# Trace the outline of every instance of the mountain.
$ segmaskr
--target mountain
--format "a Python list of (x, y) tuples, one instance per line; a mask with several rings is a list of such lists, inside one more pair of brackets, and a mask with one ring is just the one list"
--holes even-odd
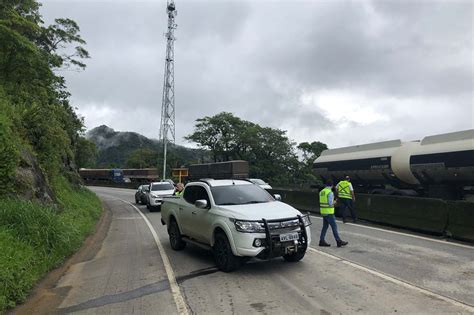
[[(132, 163), (133, 157), (144, 156), (143, 167), (151, 167), (158, 166), (162, 163), (163, 155), (163, 146), (160, 140), (150, 139), (142, 135), (135, 132), (125, 132), (117, 131), (105, 125), (102, 125), (91, 130), (86, 133), (86, 138), (95, 143), (98, 149), (98, 154), (96, 167), (103, 168), (108, 168), (112, 167), (125, 168), (130, 167), (132, 168), (139, 167)], [(208, 162), (210, 158), (209, 152), (201, 149), (193, 149), (178, 145), (168, 144), (167, 164), (171, 167), (178, 167), (195, 163)]]

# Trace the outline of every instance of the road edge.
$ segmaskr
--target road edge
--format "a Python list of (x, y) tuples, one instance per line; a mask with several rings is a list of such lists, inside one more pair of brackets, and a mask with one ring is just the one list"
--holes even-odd
[(104, 240), (107, 236), (112, 219), (112, 214), (111, 209), (107, 206), (105, 202), (101, 201), (102, 207), (102, 213), (101, 217), (97, 223), (94, 230), (84, 241), (80, 249), (73, 254), (61, 265), (47, 273), (35, 286), (30, 293), (25, 302), (6, 312), (6, 314), (45, 314), (58, 313), (57, 308), (66, 296), (68, 290), (55, 291), (56, 285), (61, 278), (69, 269), (72, 265), (90, 260), (94, 258), (101, 248)]

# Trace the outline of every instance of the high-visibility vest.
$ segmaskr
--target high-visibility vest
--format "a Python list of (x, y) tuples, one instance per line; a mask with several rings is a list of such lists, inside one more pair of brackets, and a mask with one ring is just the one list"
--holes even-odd
[(349, 181), (343, 180), (344, 181), (340, 181), (338, 185), (338, 198), (341, 198), (352, 199), (352, 194), (350, 190), (350, 185), (351, 185)]
[(181, 196), (183, 193), (183, 191), (176, 191), (175, 194), (175, 196)]
[(321, 191), (319, 196), (320, 198), (320, 212), (322, 215), (327, 214), (334, 214), (334, 205), (329, 205), (329, 201), (328, 197), (329, 195), (332, 191), (331, 189), (326, 187), (322, 190)]

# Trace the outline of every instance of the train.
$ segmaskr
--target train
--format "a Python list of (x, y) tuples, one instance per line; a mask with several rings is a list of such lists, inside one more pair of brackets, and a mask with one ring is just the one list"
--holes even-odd
[(313, 166), (315, 172), (323, 181), (330, 179), (337, 181), (349, 175), (357, 191), (378, 194), (405, 195), (414, 195), (445, 199), (464, 199), (465, 195), (474, 195), (474, 129), (461, 131), (425, 137), (421, 140), (404, 142), (400, 140), (394, 140), (326, 150), (316, 159)]
[(79, 170), (79, 174), (84, 181), (102, 181), (142, 183), (146, 183), (159, 180), (160, 177), (156, 168), (132, 169), (89, 169), (81, 168)]

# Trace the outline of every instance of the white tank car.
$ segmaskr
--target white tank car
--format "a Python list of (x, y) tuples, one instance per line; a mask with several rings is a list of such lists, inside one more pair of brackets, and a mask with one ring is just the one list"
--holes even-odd
[(449, 185), (464, 186), (474, 185), (474, 129), (426, 137), (421, 141), (404, 142), (397, 140), (327, 150), (323, 151), (320, 157), (315, 160), (314, 169), (317, 175), (324, 179), (332, 178), (336, 180), (341, 179), (345, 175), (349, 175), (355, 185), (366, 186), (377, 186), (390, 184), (395, 187), (404, 188), (426, 188), (430, 185)]

